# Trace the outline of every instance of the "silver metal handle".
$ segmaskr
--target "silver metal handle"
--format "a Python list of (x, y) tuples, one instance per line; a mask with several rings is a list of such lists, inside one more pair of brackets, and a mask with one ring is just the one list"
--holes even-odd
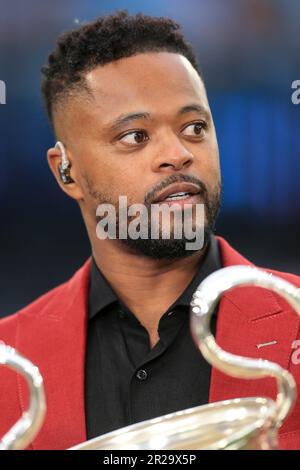
[(235, 287), (248, 286), (257, 286), (272, 290), (284, 298), (296, 311), (300, 316), (300, 289), (285, 280), (254, 267), (248, 266), (232, 266), (218, 270), (206, 278), (198, 287), (193, 296), (191, 303), (191, 327), (193, 338), (207, 361), (221, 371), (233, 377), (252, 379), (270, 376), (277, 380), (278, 390), (276, 402), (277, 415), (275, 419), (279, 428), (292, 408), (296, 398), (296, 385), (293, 377), (289, 372), (273, 362), (261, 359), (252, 359), (231, 354), (221, 349), (216, 343), (210, 329), (210, 321), (215, 308), (223, 293)]
[(28, 409), (23, 413), (21, 417), (4, 436), (0, 442), (0, 450), (12, 450), (23, 449), (29, 445), (38, 432), (43, 422), (46, 410), (44, 389), (42, 377), (37, 367), (21, 355), (14, 349), (0, 342), (0, 365), (4, 365), (22, 374), (27, 381), (30, 392), (30, 401)]

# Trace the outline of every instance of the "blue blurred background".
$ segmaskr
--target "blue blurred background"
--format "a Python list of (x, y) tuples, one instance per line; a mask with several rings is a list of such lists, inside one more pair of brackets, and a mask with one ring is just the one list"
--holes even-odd
[(0, 245), (0, 315), (10, 314), (52, 287), (65, 280), (89, 256), (90, 250), (84, 226), (77, 205), (60, 191), (46, 163), (46, 149), (53, 144), (53, 139), (42, 104), (39, 87), (41, 66), (45, 63), (59, 33), (103, 14), (125, 8), (131, 13), (141, 12), (158, 16), (169, 16), (182, 24), (186, 36), (194, 45), (205, 79), (219, 140), (224, 188), (223, 206), (216, 232), (222, 234), (239, 250), (258, 264), (300, 274), (300, 250), (299, 246), (300, 224), (300, 186), (298, 182), (300, 171), (300, 106), (291, 104), (292, 82), (300, 77), (300, 27), (300, 2), (296, 0), (160, 0), (145, 1), (97, 0), (82, 1), (0, 0), (0, 80), (6, 81), (6, 105), (0, 105), (0, 198), (1, 220)]

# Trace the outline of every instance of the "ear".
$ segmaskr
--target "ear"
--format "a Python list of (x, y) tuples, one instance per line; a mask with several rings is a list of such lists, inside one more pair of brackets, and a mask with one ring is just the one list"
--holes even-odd
[(47, 156), (47, 160), (50, 168), (57, 182), (62, 190), (72, 198), (76, 200), (82, 200), (84, 197), (81, 187), (76, 174), (76, 167), (69, 152), (65, 148), (66, 155), (70, 163), (70, 175), (73, 181), (73, 182), (68, 184), (64, 184), (61, 178), (60, 173), (58, 167), (62, 160), (60, 148), (55, 147), (48, 149)]

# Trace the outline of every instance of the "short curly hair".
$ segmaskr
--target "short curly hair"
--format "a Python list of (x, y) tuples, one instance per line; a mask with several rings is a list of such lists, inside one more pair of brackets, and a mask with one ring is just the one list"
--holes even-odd
[(126, 10), (121, 10), (114, 14), (103, 16), (76, 29), (64, 32), (57, 40), (56, 48), (49, 55), (47, 64), (42, 67), (41, 91), (47, 114), (50, 122), (53, 127), (53, 111), (56, 105), (74, 92), (89, 91), (83, 75), (98, 66), (140, 53), (147, 52), (171, 52), (181, 54), (187, 58), (200, 75), (199, 66), (191, 45), (184, 38), (179, 24), (169, 18), (147, 16), (141, 13), (130, 16)]

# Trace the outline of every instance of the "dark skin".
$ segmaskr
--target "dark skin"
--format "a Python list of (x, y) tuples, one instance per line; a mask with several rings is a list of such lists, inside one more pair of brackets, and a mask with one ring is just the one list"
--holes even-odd
[[(48, 163), (61, 189), (78, 202), (86, 225), (96, 263), (118, 295), (148, 331), (151, 348), (159, 339), (157, 330), (161, 316), (185, 289), (196, 272), (204, 252), (198, 250), (191, 256), (176, 260), (156, 260), (133, 252), (115, 240), (99, 240), (96, 235), (96, 219), (95, 214), (97, 203), (91, 194), (91, 189), (100, 191), (117, 202), (119, 195), (126, 195), (129, 203), (143, 203), (145, 194), (170, 175), (179, 174), (190, 175), (202, 180), (210, 193), (216, 192), (220, 184), (220, 171), (218, 145), (212, 118), (203, 82), (188, 60), (179, 54), (164, 52), (140, 54), (98, 67), (84, 75), (94, 97), (87, 97), (84, 92), (68, 99), (54, 110), (54, 124), (57, 138), (65, 144), (68, 158), (71, 164), (71, 176), (74, 182), (68, 185), (62, 184), (57, 169), (61, 157), (58, 149), (52, 148), (48, 150)], [(152, 118), (140, 118), (126, 122), (117, 129), (111, 129), (111, 123), (120, 115), (147, 111)], [(178, 109), (191, 104), (201, 105), (201, 110), (194, 110), (178, 115)], [(207, 124), (200, 134), (196, 133), (194, 125), (200, 121)], [(138, 135), (133, 131), (144, 131)]]

